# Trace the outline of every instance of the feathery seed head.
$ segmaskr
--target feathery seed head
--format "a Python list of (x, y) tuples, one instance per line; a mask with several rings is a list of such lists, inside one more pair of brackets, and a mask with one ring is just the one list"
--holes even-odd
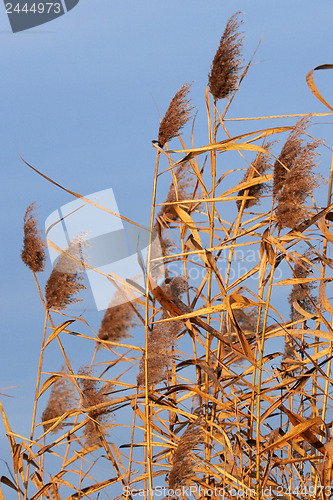
[(306, 143), (300, 136), (305, 130), (310, 119), (306, 117), (298, 121), (295, 125), (282, 149), (279, 159), (275, 162), (274, 169), (273, 193), (277, 198), (276, 217), (279, 229), (288, 228), (294, 229), (307, 218), (308, 212), (304, 204), (307, 197), (312, 194), (314, 188), (318, 186), (318, 177), (312, 170), (316, 166), (315, 160), (318, 155), (316, 150), (320, 143), (319, 141), (314, 141)]
[(190, 118), (191, 109), (190, 102), (187, 98), (191, 85), (187, 83), (183, 85), (179, 91), (175, 95), (171, 101), (165, 115), (160, 124), (159, 130), (158, 141), (159, 145), (162, 147), (173, 138), (177, 136), (182, 128)]
[(193, 476), (195, 472), (194, 467), (195, 463), (192, 457), (192, 451), (196, 449), (201, 444), (204, 442), (204, 433), (202, 428), (204, 423), (203, 417), (199, 417), (195, 421), (191, 422), (186, 430), (181, 437), (173, 458), (173, 466), (169, 476), (169, 488), (174, 490), (180, 486), (187, 483)]
[[(50, 420), (58, 418), (65, 414), (68, 411), (76, 404), (77, 399), (73, 384), (64, 376), (67, 372), (66, 367), (62, 367), (61, 372), (62, 376), (57, 380), (53, 384), (48, 402), (46, 407), (42, 414), (41, 420), (42, 420), (45, 433), (55, 422), (47, 422)], [(55, 427), (50, 433), (55, 433), (64, 428), (64, 421), (63, 421)]]
[[(167, 378), (171, 364), (172, 356), (171, 348), (176, 344), (178, 336), (183, 327), (182, 321), (176, 320), (168, 322), (155, 324), (148, 337), (148, 381), (149, 385), (157, 384)], [(186, 291), (188, 286), (185, 276), (175, 276), (161, 286), (164, 292), (182, 312), (189, 312), (189, 308), (180, 299), (181, 295)], [(140, 370), (137, 379), (137, 384), (142, 387), (145, 382), (145, 356), (143, 355), (140, 364)], [(169, 314), (164, 310), (162, 314), (161, 319), (169, 318)]]
[[(312, 281), (307, 283), (294, 284), (291, 292), (288, 298), (289, 303), (291, 308), (291, 317), (292, 321), (298, 320), (301, 316), (294, 308), (293, 304), (296, 302), (306, 311), (310, 313), (314, 313), (315, 311), (312, 303), (316, 303), (316, 297), (311, 293), (315, 287), (315, 285)], [(294, 278), (307, 278), (311, 273), (311, 269), (310, 265), (307, 261), (310, 259), (311, 255), (313, 255), (311, 251), (307, 251), (304, 255), (305, 259), (300, 260), (300, 262), (295, 264), (293, 272)]]
[[(244, 182), (264, 175), (272, 166), (269, 160), (269, 154), (267, 154), (260, 152), (253, 163), (247, 170), (242, 180)], [(238, 196), (244, 196), (245, 191), (249, 191), (247, 195), (249, 198), (245, 201), (244, 205), (244, 209), (251, 207), (260, 202), (261, 197), (268, 189), (266, 183), (262, 183), (251, 186), (247, 189), (240, 190), (238, 193)], [(242, 200), (238, 200), (236, 203), (239, 211), (242, 205)], [(265, 144), (265, 149), (269, 149), (272, 143)]]
[(224, 32), (221, 38), (219, 46), (213, 60), (208, 83), (209, 89), (215, 100), (215, 101), (229, 96), (235, 89), (237, 85), (239, 77), (239, 71), (242, 60), (241, 55), (241, 50), (243, 42), (243, 38), (239, 29), (241, 22), (239, 19), (239, 12), (233, 15), (228, 21)]
[(129, 330), (134, 327), (137, 323), (135, 312), (130, 301), (124, 302), (119, 304), (119, 298), (124, 298), (121, 292), (117, 290), (109, 306), (106, 310), (98, 333), (98, 337), (103, 340), (105, 340), (117, 342), (130, 337)]
[(46, 245), (41, 238), (37, 226), (37, 220), (35, 214), (35, 203), (31, 203), (27, 208), (24, 219), (24, 242), (21, 254), (22, 261), (34, 272), (40, 272), (44, 270), (46, 257), (45, 250)]
[(178, 167), (175, 171), (174, 179), (170, 186), (168, 194), (165, 202), (166, 204), (162, 206), (157, 216), (157, 220), (156, 224), (158, 224), (162, 227), (169, 227), (170, 222), (178, 220), (178, 215), (175, 209), (175, 205), (168, 205), (168, 203), (180, 202), (183, 200), (190, 199), (189, 188), (193, 186), (194, 177), (190, 174), (188, 164), (186, 164)]
[(60, 255), (58, 261), (52, 271), (45, 288), (46, 303), (48, 309), (63, 310), (69, 305), (80, 301), (74, 297), (81, 290), (86, 288), (81, 282), (83, 279), (82, 273), (85, 267), (80, 263), (84, 260), (83, 255), (83, 251), (84, 241), (80, 235), (71, 241), (65, 252)]
[(103, 386), (99, 387), (99, 381), (88, 377), (93, 377), (91, 370), (87, 367), (81, 367), (78, 373), (83, 376), (79, 382), (83, 395), (82, 405), (84, 409), (89, 408), (88, 412), (89, 420), (85, 426), (85, 446), (95, 446), (100, 444), (100, 439), (99, 434), (102, 433), (106, 434), (109, 427), (107, 421), (109, 414), (109, 410), (108, 406), (99, 407), (101, 404), (109, 402), (113, 386), (111, 382), (107, 382)]
[(291, 169), (294, 162), (302, 152), (304, 142), (301, 136), (304, 133), (309, 122), (309, 117), (302, 117), (294, 126), (289, 135), (289, 136), (282, 149), (279, 158), (275, 161), (274, 168), (273, 193), (275, 196), (282, 188), (285, 182), (287, 174)]

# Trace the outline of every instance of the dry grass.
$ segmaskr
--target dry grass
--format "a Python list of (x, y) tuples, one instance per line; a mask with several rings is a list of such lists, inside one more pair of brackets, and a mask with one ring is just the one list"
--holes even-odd
[[(155, 487), (184, 487), (182, 498), (196, 498), (271, 498), (328, 500), (331, 493), (333, 447), (331, 439), (333, 411), (332, 399), (333, 313), (331, 302), (332, 263), (329, 251), (333, 242), (331, 204), (332, 170), (329, 179), (327, 204), (316, 198), (314, 168), (319, 142), (306, 139), (307, 118), (295, 124), (290, 116), (277, 117), (282, 125), (255, 131), (245, 119), (238, 137), (230, 136), (226, 114), (217, 108), (217, 100), (231, 94), (239, 80), (240, 43), (237, 16), (229, 21), (213, 65), (206, 97), (209, 144), (187, 148), (181, 137), (178, 151), (159, 148), (176, 135), (188, 118), (187, 85), (176, 96), (160, 126), (150, 230), (157, 232), (164, 249), (162, 258), (166, 268), (165, 282), (158, 287), (149, 271), (157, 262), (148, 263), (145, 319), (131, 332), (136, 341), (125, 343), (135, 315), (140, 320), (143, 301), (137, 300), (107, 311), (98, 335), (90, 332), (80, 317), (75, 324), (55, 310), (69, 304), (73, 290), (59, 303), (41, 295), (46, 311), (45, 331), (38, 375), (31, 439), (25, 439), (12, 430), (0, 403), (13, 458), (12, 477), (0, 477), (0, 500), (12, 489), (22, 499), (135, 498), (135, 491), (152, 500)], [(74, 353), (75, 364), (91, 366), (74, 370), (62, 342), (74, 334), (78, 350), (81, 342), (92, 343), (91, 363)], [(54, 346), (61, 351), (67, 373), (43, 375), (43, 351)], [(164, 205), (155, 206), (157, 182), (161, 172), (173, 180)], [(51, 402), (43, 412), (43, 426), (34, 419), (45, 407), (44, 395), (49, 391)], [(222, 76), (215, 67), (223, 55), (229, 67)], [(77, 397), (74, 407), (65, 384), (70, 383)], [(286, 141), (280, 152), (277, 142), (268, 148), (269, 141)], [(63, 286), (56, 276), (51, 289)], [(195, 180), (187, 183), (188, 169)], [(269, 173), (269, 165), (274, 164), (274, 174)], [(239, 172), (241, 161), (245, 177)], [(105, 349), (95, 349), (96, 342)]]

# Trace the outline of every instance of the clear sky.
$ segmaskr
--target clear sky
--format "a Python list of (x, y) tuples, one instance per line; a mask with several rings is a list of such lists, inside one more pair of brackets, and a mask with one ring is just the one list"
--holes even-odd
[[(229, 113), (230, 117), (316, 112), (325, 112), (326, 108), (313, 97), (305, 82), (306, 72), (318, 65), (333, 62), (332, 1), (288, 0), (168, 0), (163, 2), (142, 0), (80, 0), (79, 4), (67, 14), (45, 25), (20, 33), (12, 34), (4, 6), (0, 6), (1, 120), (0, 125), (1, 280), (0, 299), (1, 316), (0, 387), (18, 386), (5, 392), (13, 398), (3, 400), (16, 432), (28, 433), (27, 412), (31, 412), (44, 315), (31, 273), (20, 260), (23, 215), (28, 204), (36, 200), (42, 227), (47, 216), (62, 205), (71, 201), (71, 196), (48, 183), (25, 166), (19, 155), (58, 182), (83, 195), (112, 187), (121, 214), (144, 224), (148, 224), (155, 154), (150, 141), (156, 139), (159, 121), (176, 91), (186, 82), (193, 82), (192, 101), (198, 109), (195, 136), (200, 144), (207, 143), (204, 92), (211, 63), (227, 20), (237, 10), (243, 11), (245, 37), (244, 56), (248, 60), (262, 39), (252, 67)], [(329, 102), (333, 102), (333, 72), (327, 71), (316, 75), (316, 82)], [(332, 144), (332, 118), (313, 121), (327, 125), (315, 125), (310, 132)], [(0, 458), (5, 458), (3, 428), (0, 422)], [(249, 127), (243, 123), (229, 127), (236, 133), (241, 133)], [(94, 327), (98, 328), (101, 312), (90, 316)], [(48, 271), (40, 282), (47, 280)], [(0, 463), (0, 474), (5, 466)]]

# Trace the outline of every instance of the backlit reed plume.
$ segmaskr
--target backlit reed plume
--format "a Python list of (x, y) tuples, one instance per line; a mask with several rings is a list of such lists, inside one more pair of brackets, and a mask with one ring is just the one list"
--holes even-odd
[[(176, 320), (168, 322), (155, 324), (148, 337), (148, 385), (157, 384), (166, 379), (169, 373), (172, 359), (172, 353), (171, 349), (176, 343), (178, 335), (182, 329), (183, 325), (182, 321)], [(187, 306), (182, 302), (180, 297), (187, 290), (187, 283), (184, 277), (180, 276), (169, 279), (167, 284), (162, 287), (164, 292), (171, 301), (184, 312), (188, 312)], [(140, 368), (137, 380), (138, 386), (143, 386), (145, 382), (145, 356), (143, 355), (140, 364)], [(165, 319), (171, 316), (164, 310), (160, 319)]]
[[(138, 324), (137, 316), (131, 302), (127, 300), (121, 290), (117, 290), (109, 306), (106, 310), (98, 333), (98, 337), (103, 340), (118, 342), (123, 339), (131, 337), (129, 330)], [(123, 300), (123, 303), (118, 303)]]
[[(47, 422), (50, 420), (59, 418), (68, 411), (76, 406), (77, 402), (77, 398), (74, 386), (66, 377), (67, 371), (65, 367), (62, 367), (59, 380), (58, 378), (52, 386), (50, 396), (46, 407), (42, 414), (41, 420), (42, 420), (45, 433), (55, 422)], [(63, 429), (65, 424), (62, 420), (50, 433), (55, 433), (58, 431)]]
[(101, 382), (97, 380), (88, 377), (93, 377), (91, 370), (87, 367), (81, 367), (78, 374), (84, 377), (78, 381), (83, 394), (83, 399), (82, 404), (83, 410), (87, 409), (87, 413), (89, 420), (85, 426), (84, 437), (85, 446), (95, 446), (101, 444), (100, 434), (106, 435), (110, 426), (107, 422), (110, 413), (108, 405), (100, 407), (105, 403), (110, 402), (110, 395), (113, 389), (113, 385), (108, 382), (100, 386)]
[(183, 85), (179, 91), (175, 95), (171, 101), (165, 115), (160, 124), (159, 130), (158, 141), (159, 145), (162, 147), (173, 138), (177, 136), (182, 128), (190, 118), (192, 107), (190, 106), (190, 102), (187, 98), (191, 85), (187, 83)]
[(238, 83), (240, 66), (242, 62), (241, 53), (243, 38), (239, 29), (241, 22), (239, 19), (239, 13), (235, 13), (228, 21), (224, 32), (221, 38), (220, 43), (212, 63), (208, 84), (210, 92), (216, 101), (229, 96), (236, 88)]
[(45, 250), (46, 245), (42, 240), (37, 225), (37, 220), (35, 214), (35, 203), (31, 203), (27, 208), (24, 219), (24, 234), (23, 249), (21, 253), (22, 261), (34, 272), (40, 272), (44, 270), (46, 257)]
[[(257, 178), (265, 175), (268, 170), (273, 167), (269, 161), (269, 154), (259, 152), (253, 164), (249, 166), (241, 182), (246, 182)], [(268, 191), (267, 183), (262, 182), (262, 183), (251, 186), (247, 189), (243, 189), (238, 192), (238, 196), (244, 196), (246, 191), (249, 198), (246, 199), (244, 203), (244, 209), (246, 209), (260, 203), (260, 199), (263, 194)], [(236, 203), (239, 211), (242, 205), (242, 200), (238, 200)], [(270, 144), (265, 145), (265, 149), (269, 149), (272, 143), (268, 143)]]
[[(294, 305), (295, 301), (302, 309), (311, 314), (313, 314), (315, 311), (313, 304), (316, 304), (317, 299), (313, 294), (313, 290), (315, 286), (313, 282), (304, 283), (294, 284), (291, 292), (288, 298), (289, 303), (291, 308), (291, 320), (295, 321), (301, 317), (302, 317), (300, 313), (296, 311)], [(307, 251), (304, 255), (305, 259), (295, 264), (293, 272), (293, 276), (297, 279), (301, 279), (311, 277), (311, 266), (308, 261), (312, 254), (311, 251)]]
[(194, 179), (189, 170), (189, 165), (185, 164), (178, 167), (175, 171), (175, 178), (171, 184), (169, 190), (165, 203), (160, 209), (157, 216), (155, 227), (161, 232), (162, 228), (167, 228), (171, 222), (178, 220), (179, 217), (175, 209), (175, 205), (169, 205), (169, 203), (181, 202), (183, 200), (187, 200), (191, 199), (191, 195), (189, 193), (189, 188), (193, 186)]
[[(306, 312), (312, 314), (316, 311), (314, 306), (318, 300), (313, 294), (313, 290), (316, 286), (311, 282), (307, 283), (302, 283), (294, 284), (291, 292), (288, 298), (291, 310), (291, 321), (297, 321), (305, 317), (294, 307), (298, 305)], [(289, 375), (295, 375), (298, 371), (297, 365), (301, 364), (297, 361), (298, 356), (295, 351), (299, 351), (299, 346), (292, 337), (289, 335), (285, 337), (285, 344), (283, 358), (281, 365), (283, 369), (289, 372)], [(307, 251), (304, 255), (305, 259), (300, 260), (300, 262), (295, 264), (293, 271), (293, 278), (300, 279), (311, 277), (311, 265), (308, 261), (311, 255), (311, 251)]]
[(314, 188), (317, 187), (317, 177), (313, 171), (315, 164), (315, 159), (318, 154), (316, 150), (319, 144), (318, 140), (307, 143), (300, 137), (305, 130), (308, 123), (308, 118), (303, 118), (297, 122), (283, 147), (280, 155), (274, 166), (274, 171), (273, 194), (277, 197), (276, 217), (279, 229), (282, 229), (286, 227), (294, 229), (307, 218), (308, 212), (304, 204), (307, 197), (312, 194)]
[(187, 483), (192, 479), (195, 474), (195, 462), (193, 458), (193, 451), (197, 449), (199, 445), (204, 442), (204, 432), (202, 428), (204, 422), (201, 416), (191, 423), (181, 437), (178, 445), (173, 457), (173, 464), (172, 469), (169, 475), (169, 488), (174, 490)]
[(304, 117), (298, 121), (297, 121), (290, 133), (289, 136), (282, 149), (279, 158), (275, 162), (274, 167), (273, 194), (276, 195), (284, 186), (288, 172), (292, 169), (292, 166), (295, 161), (301, 154), (304, 147), (304, 141), (301, 136), (304, 133), (309, 122), (309, 117)]
[(83, 279), (82, 273), (85, 267), (80, 263), (84, 261), (83, 252), (84, 241), (80, 235), (72, 240), (66, 250), (60, 255), (56, 264), (52, 271), (45, 288), (46, 303), (48, 309), (63, 310), (69, 305), (81, 301), (74, 296), (81, 290), (87, 288), (81, 283)]

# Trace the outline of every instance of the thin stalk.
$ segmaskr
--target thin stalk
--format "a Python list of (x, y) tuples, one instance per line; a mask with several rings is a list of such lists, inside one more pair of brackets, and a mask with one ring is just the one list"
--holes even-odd
[[(262, 377), (263, 361), (264, 351), (265, 337), (269, 307), (270, 299), (272, 291), (273, 280), (274, 276), (274, 266), (272, 263), (270, 274), (269, 284), (267, 293), (265, 310), (264, 315), (263, 322), (262, 335), (259, 353), (258, 371), (257, 394), (257, 401), (256, 424), (256, 446), (257, 450), (256, 463), (256, 494), (257, 500), (260, 500), (260, 433), (260, 421), (261, 391)], [(276, 252), (273, 253), (276, 255)]]
[[(160, 152), (157, 150), (154, 176), (152, 202), (150, 224), (149, 242), (147, 256), (147, 274), (145, 292), (146, 292), (145, 311), (145, 411), (146, 423), (145, 430), (147, 461), (148, 481), (149, 499), (153, 500), (152, 466), (152, 447), (151, 424), (151, 416), (149, 396), (148, 360), (148, 349), (149, 325), (149, 294), (150, 272), (151, 266), (150, 262), (151, 256), (151, 247), (155, 213), (157, 186), (157, 178)], [(145, 499), (146, 497), (146, 488), (145, 490)]]

